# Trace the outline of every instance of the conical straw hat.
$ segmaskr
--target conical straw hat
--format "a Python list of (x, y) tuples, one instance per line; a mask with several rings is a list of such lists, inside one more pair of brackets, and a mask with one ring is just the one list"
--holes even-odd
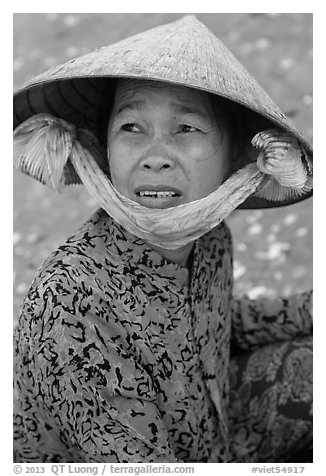
[[(276, 126), (288, 132), (302, 144), (308, 154), (312, 156), (312, 147), (244, 67), (212, 32), (194, 16), (187, 16), (175, 22), (160, 26), (69, 61), (62, 65), (53, 68), (31, 80), (14, 93), (14, 129), (31, 116), (40, 113), (48, 113), (97, 134), (99, 111), (104, 100), (104, 92), (108, 90), (108, 78), (133, 78), (154, 80), (187, 86), (221, 96), (236, 103), (253, 125), (252, 130), (256, 132), (267, 128)], [(310, 191), (300, 196), (275, 202), (252, 196), (243, 203), (241, 208), (261, 208), (276, 207), (300, 201), (312, 195)], [(72, 174), (71, 183), (75, 183), (79, 180)]]

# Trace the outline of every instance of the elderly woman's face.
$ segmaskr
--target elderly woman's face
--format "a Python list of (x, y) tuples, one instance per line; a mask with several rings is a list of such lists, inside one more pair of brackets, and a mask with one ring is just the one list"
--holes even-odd
[(213, 111), (208, 94), (185, 87), (144, 80), (121, 80), (118, 85), (108, 129), (109, 164), (113, 184), (120, 193), (144, 206), (155, 208), (166, 208), (190, 202), (204, 197), (216, 189), (225, 179), (228, 171), (229, 137), (224, 119), (219, 119)]

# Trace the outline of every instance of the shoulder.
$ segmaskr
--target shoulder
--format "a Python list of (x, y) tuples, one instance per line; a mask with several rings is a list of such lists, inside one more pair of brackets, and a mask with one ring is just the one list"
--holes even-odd
[(44, 325), (56, 326), (62, 325), (63, 315), (67, 316), (65, 321), (78, 322), (95, 310), (98, 303), (110, 270), (109, 262), (104, 262), (107, 236), (103, 222), (104, 218), (102, 212), (96, 212), (91, 219), (72, 235), (45, 260), (39, 269), (28, 291), (23, 303), (19, 324), (29, 328), (30, 332), (40, 332)]
[(222, 221), (220, 224), (215, 227), (212, 231), (212, 235), (217, 239), (226, 243), (230, 245), (232, 245), (232, 236), (230, 228), (226, 222), (227, 221)]
[(200, 245), (207, 251), (205, 252), (215, 256), (228, 255), (232, 256), (233, 250), (232, 234), (229, 227), (225, 221), (223, 221), (211, 230), (200, 239)]
[(110, 234), (106, 225), (106, 218), (110, 218), (100, 209), (84, 224), (53, 252), (49, 256), (42, 264), (39, 269), (30, 288), (29, 295), (37, 295), (37, 290), (40, 293), (46, 289), (51, 288), (54, 292), (56, 288), (58, 292), (63, 298), (69, 292), (74, 290), (83, 283), (88, 283), (96, 288), (96, 284), (102, 279), (106, 279), (102, 275), (105, 265), (109, 266), (109, 250)]

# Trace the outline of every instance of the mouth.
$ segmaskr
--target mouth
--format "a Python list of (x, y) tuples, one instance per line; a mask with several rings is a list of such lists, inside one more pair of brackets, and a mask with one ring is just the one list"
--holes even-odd
[(173, 191), (140, 191), (136, 193), (137, 196), (142, 197), (159, 198), (163, 198), (178, 197), (181, 195)]
[(163, 208), (174, 206), (177, 204), (182, 196), (182, 192), (174, 188), (169, 187), (168, 185), (164, 185), (156, 186), (144, 185), (146, 186), (139, 187), (135, 190), (135, 194), (138, 199), (138, 201), (146, 206), (152, 207)]

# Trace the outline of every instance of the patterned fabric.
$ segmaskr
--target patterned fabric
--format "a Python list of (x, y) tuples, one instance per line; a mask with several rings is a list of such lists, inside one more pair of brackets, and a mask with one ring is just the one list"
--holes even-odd
[[(238, 452), (239, 430), (235, 422), (237, 412), (233, 402), (229, 408), (229, 368), (233, 369), (232, 385), (240, 377), (240, 370), (230, 364), (230, 345), (234, 354), (249, 350), (253, 356), (260, 345), (311, 333), (310, 293), (273, 301), (240, 299), (233, 299), (232, 245), (229, 230), (223, 222), (195, 243), (192, 271), (167, 261), (143, 242), (120, 227), (101, 209), (77, 232), (53, 253), (43, 264), (24, 301), (19, 323), (15, 333), (15, 462), (228, 462), (243, 458)], [(231, 393), (233, 401), (242, 398), (241, 390), (236, 398), (234, 388)], [(295, 360), (288, 364), (289, 372), (295, 367)], [(256, 361), (247, 368), (252, 373)], [(296, 385), (300, 389), (300, 376)], [(265, 375), (257, 371), (261, 379)]]
[(312, 377), (313, 373), (312, 348), (312, 336), (307, 336), (260, 347), (254, 352), (234, 356), (230, 363), (230, 393), (229, 420), (232, 440), (238, 462), (312, 462)]

